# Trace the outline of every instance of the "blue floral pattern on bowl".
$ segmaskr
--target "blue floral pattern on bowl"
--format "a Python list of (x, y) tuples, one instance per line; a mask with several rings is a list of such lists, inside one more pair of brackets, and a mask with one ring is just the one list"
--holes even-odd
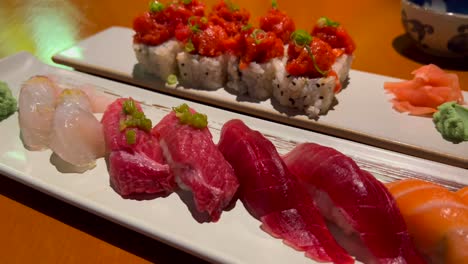
[(451, 51), (455, 53), (463, 54), (468, 57), (468, 24), (466, 24), (464, 25), (459, 26), (458, 31), (460, 34), (456, 35), (450, 39), (447, 45), (447, 48)]
[(426, 35), (427, 34), (425, 33), (430, 34), (434, 33), (434, 28), (430, 25), (421, 23), (421, 22), (415, 19), (408, 19), (405, 10), (402, 10), (402, 19), (403, 25), (408, 33), (412, 32), (417, 34), (417, 40), (419, 44), (426, 48), (428, 47), (423, 43), (422, 42)]

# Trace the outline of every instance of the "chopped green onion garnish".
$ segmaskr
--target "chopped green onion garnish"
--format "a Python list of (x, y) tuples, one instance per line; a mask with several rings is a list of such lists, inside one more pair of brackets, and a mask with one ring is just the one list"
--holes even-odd
[(190, 30), (194, 33), (200, 32), (201, 30), (199, 29), (199, 25), (195, 23), (194, 25), (192, 22), (193, 20), (197, 18), (198, 17), (192, 16), (188, 19), (188, 25)]
[(337, 27), (341, 24), (337, 22), (330, 19), (326, 17), (322, 17), (318, 19), (317, 24), (320, 27), (329, 26), (333, 27)]
[(123, 104), (123, 110), (125, 114), (131, 114), (138, 110), (137, 109), (135, 104), (133, 100), (131, 99), (127, 100), (125, 100)]
[(260, 44), (262, 39), (258, 38), (258, 34), (262, 33), (266, 33), (262, 30), (260, 29), (256, 29), (252, 32), (251, 37), (254, 38), (256, 45), (259, 45)]
[(323, 76), (327, 75), (328, 72), (327, 71), (323, 71), (321, 70), (316, 62), (315, 57), (312, 52), (309, 45), (306, 45), (305, 47), (307, 51), (313, 62), (314, 67), (318, 73), (319, 73)]
[(152, 1), (151, 3), (150, 1), (149, 8), (150, 12), (154, 13), (155, 12), (159, 12), (163, 10), (164, 8), (164, 4), (163, 4), (158, 1)]
[(185, 52), (188, 52), (189, 53), (195, 50), (195, 48), (190, 38), (187, 43), (186, 43), (184, 48)]
[(301, 29), (298, 29), (291, 34), (291, 38), (295, 43), (297, 45), (302, 46), (310, 44), (312, 40), (312, 36), (306, 31)]
[(182, 0), (182, 3), (186, 5), (190, 4), (192, 1), (193, 0)]
[(243, 31), (250, 30), (248, 29), (252, 28), (252, 24), (248, 23), (248, 24), (242, 26), (241, 29)]
[(278, 4), (276, 0), (272, 0), (272, 3), (271, 4), (273, 9), (277, 9), (278, 8)]
[(312, 52), (310, 47), (310, 43), (311, 43), (313, 38), (307, 31), (299, 29), (299, 30), (294, 31), (291, 35), (291, 39), (293, 40), (295, 44), (300, 46), (304, 46), (312, 60), (315, 68), (317, 72), (324, 76), (327, 74), (327, 71), (324, 71), (319, 68), (316, 62), (315, 57)]
[(225, 0), (225, 2), (231, 12), (234, 12), (239, 10), (239, 7), (230, 1), (229, 0)]
[(130, 144), (135, 144), (136, 142), (136, 134), (135, 130), (130, 129), (128, 130), (127, 130), (125, 134), (127, 143)]
[(125, 119), (126, 120), (120, 120), (119, 127), (121, 132), (122, 131), (128, 127), (136, 127), (149, 132), (150, 131), (152, 127), (152, 123), (150, 119), (147, 119), (143, 112), (142, 112), (136, 108), (135, 102), (131, 99), (129, 99), (124, 101), (123, 106), (123, 113), (127, 115)]
[(170, 74), (167, 78), (167, 84), (170, 85), (174, 85), (178, 83), (178, 80), (176, 75), (172, 74)]
[(191, 113), (190, 109), (188, 105), (184, 103), (184, 104), (181, 105), (177, 107), (173, 107), (173, 110), (181, 123), (189, 125), (193, 127), (201, 129), (206, 127), (208, 123), (206, 114), (196, 113)]
[(208, 23), (208, 19), (206, 17), (202, 17), (200, 20), (200, 22), (204, 24)]

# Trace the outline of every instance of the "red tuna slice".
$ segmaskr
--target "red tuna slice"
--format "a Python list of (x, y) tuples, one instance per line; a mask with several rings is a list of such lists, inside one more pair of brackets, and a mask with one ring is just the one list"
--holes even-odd
[(171, 112), (162, 119), (153, 129), (152, 133), (158, 138), (166, 158), (175, 176), (180, 188), (192, 192), (194, 202), (197, 211), (203, 213), (207, 213), (213, 222), (218, 221), (222, 212), (230, 203), (237, 191), (239, 184), (232, 168), (212, 141), (212, 136), (207, 127), (200, 129), (181, 123), (175, 113)]
[(172, 179), (168, 180), (168, 165), (159, 163), (142, 153), (138, 152), (130, 153), (126, 151), (112, 151), (109, 156), (111, 183), (118, 193), (125, 196), (135, 193), (146, 193), (151, 194), (164, 192), (165, 193), (171, 192), (174, 188)]
[[(104, 113), (102, 120), (107, 152), (109, 153), (109, 171), (111, 179), (111, 183), (116, 191), (123, 196), (134, 194), (167, 194), (173, 191), (176, 185), (174, 178), (170, 170), (163, 157), (161, 148), (156, 138), (148, 132), (136, 127), (131, 127), (121, 130), (120, 124), (121, 120), (125, 120), (127, 116), (123, 111), (123, 103), (127, 100), (131, 99), (120, 98), (113, 102)], [(128, 129), (135, 131), (135, 141), (132, 145), (128, 143), (125, 134)], [(141, 106), (135, 101), (136, 108), (142, 112)]]
[(324, 220), (307, 191), (289, 171), (276, 150), (273, 144), (260, 133), (249, 128), (240, 120), (231, 120), (223, 126), (218, 146), (225, 157), (232, 165), (240, 182), (239, 196), (247, 210), (256, 218), (262, 222), (261, 228), (274, 237), (282, 239), (284, 243), (300, 251), (305, 251), (307, 256), (317, 261), (340, 263), (354, 263), (354, 259), (347, 254), (342, 247), (338, 245), (327, 228)]
[[(358, 251), (353, 252), (358, 258), (366, 263), (424, 263), (411, 240), (404, 220), (393, 198), (384, 185), (369, 173), (360, 169), (352, 159), (333, 149), (311, 143), (305, 143), (297, 146), (291, 152), (284, 156), (284, 160), (290, 171), (304, 184), (315, 199), (322, 214), (329, 220), (341, 228), (348, 237), (357, 236), (362, 246)], [(348, 250), (354, 251), (346, 246)]]

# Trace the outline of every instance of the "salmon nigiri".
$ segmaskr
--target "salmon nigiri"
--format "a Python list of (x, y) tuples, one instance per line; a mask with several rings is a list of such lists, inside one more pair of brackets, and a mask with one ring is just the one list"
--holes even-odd
[(463, 200), (466, 205), (468, 205), (468, 186), (465, 187), (457, 191), (456, 194)]
[(441, 186), (425, 181), (414, 179), (408, 179), (386, 185), (394, 197), (401, 212), (407, 224), (409, 232), (418, 248), (435, 263), (468, 263), (468, 207), (458, 195)]
[(460, 87), (458, 77), (456, 74), (445, 72), (434, 64), (430, 64), (421, 67), (413, 71), (414, 78), (412, 80), (399, 82), (388, 82), (384, 83), (384, 89), (396, 96), (392, 101), (394, 108), (400, 112), (408, 112), (413, 115), (424, 115), (431, 114), (437, 111), (437, 106), (447, 102), (454, 101), (463, 105), (464, 99)]

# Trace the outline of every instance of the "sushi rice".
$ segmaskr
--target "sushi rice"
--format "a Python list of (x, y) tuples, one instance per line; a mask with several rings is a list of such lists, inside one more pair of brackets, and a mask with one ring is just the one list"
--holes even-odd
[(143, 67), (147, 72), (152, 74), (158, 77), (163, 80), (166, 80), (169, 75), (173, 74), (177, 75), (178, 71), (176, 59), (176, 55), (182, 50), (182, 44), (176, 40), (172, 39), (156, 46), (151, 46), (143, 44), (133, 44), (133, 47), (137, 60)]
[(176, 58), (179, 72), (179, 82), (184, 86), (198, 89), (211, 90), (215, 90), (224, 86), (226, 82), (227, 74), (227, 59), (226, 55), (222, 55), (215, 57), (210, 57), (191, 54), (183, 51), (177, 54)]
[(260, 100), (266, 100), (272, 96), (273, 86), (272, 80), (274, 79), (275, 73), (275, 63), (280, 63), (282, 59), (276, 58), (268, 62), (262, 63), (250, 62), (247, 68), (240, 70), (238, 64), (232, 60), (229, 61), (228, 66), (228, 80), (227, 87), (238, 92), (239, 95), (243, 94), (247, 94), (251, 97)]
[[(318, 115), (327, 113), (333, 102), (335, 94), (334, 90), (335, 86), (336, 77), (333, 76), (318, 78), (297, 77), (289, 75), (286, 70), (284, 61), (274, 61), (275, 75), (273, 82), (273, 96), (281, 105), (294, 108), (301, 110), (310, 118), (314, 119), (318, 118)], [(343, 85), (348, 76), (352, 60), (352, 56), (342, 55), (336, 61), (332, 67), (332, 69), (336, 72), (341, 83)]]

